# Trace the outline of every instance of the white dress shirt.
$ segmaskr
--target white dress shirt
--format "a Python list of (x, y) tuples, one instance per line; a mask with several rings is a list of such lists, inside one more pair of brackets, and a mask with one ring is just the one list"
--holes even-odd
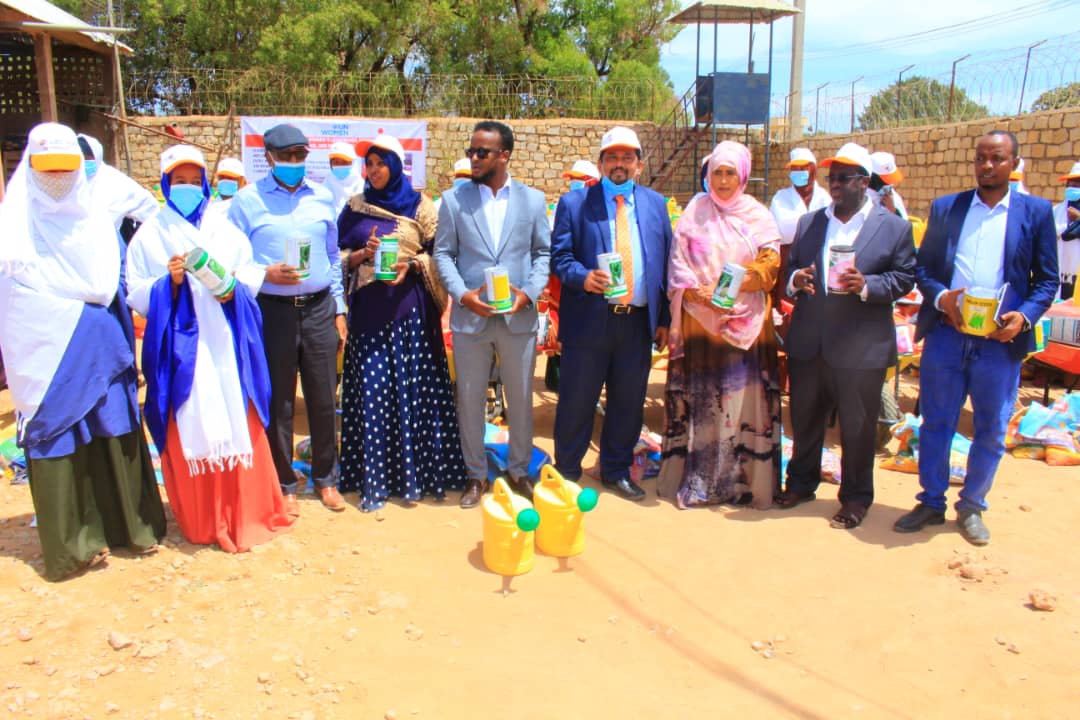
[[(840, 221), (834, 214), (834, 205), (830, 203), (825, 210), (828, 221), (825, 238), (820, 256), (817, 261), (822, 277), (826, 279), (820, 291), (828, 295), (828, 252), (833, 246), (844, 245), (853, 246), (858, 236), (875, 205), (864, 197), (863, 203), (847, 222)], [(794, 286), (794, 273), (792, 273), (787, 286), (787, 294), (792, 297), (796, 292)], [(865, 283), (859, 294), (861, 300), (866, 301), (868, 294), (868, 289)]]
[(769, 208), (778, 226), (781, 236), (781, 245), (789, 245), (793, 242), (798, 220), (805, 214), (828, 206), (832, 200), (828, 191), (815, 182), (813, 192), (808, 208), (794, 186), (789, 186), (780, 190), (774, 195)]
[(1002, 200), (992, 207), (983, 202), (976, 191), (966, 215), (959, 237), (950, 289), (980, 287), (997, 290), (1004, 282), (1004, 259), (1007, 216), (1011, 194), (1009, 190)]
[(504, 185), (495, 192), (487, 185), (482, 183), (478, 184), (482, 207), (493, 242), (495, 250), (497, 253), (506, 216), (510, 191), (511, 179), (508, 174)]

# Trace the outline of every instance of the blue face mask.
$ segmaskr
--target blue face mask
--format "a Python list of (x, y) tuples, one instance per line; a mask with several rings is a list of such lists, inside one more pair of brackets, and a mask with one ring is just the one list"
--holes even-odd
[(272, 172), (275, 178), (288, 187), (294, 187), (300, 184), (306, 174), (306, 163), (278, 163), (274, 165)]
[(634, 187), (634, 180), (628, 180), (621, 184), (616, 184), (607, 177), (603, 177), (601, 182), (608, 191), (613, 194), (631, 195)]
[(585, 180), (574, 179), (569, 182), (569, 187), (571, 191), (574, 190), (581, 189), (585, 187)]
[(352, 166), (332, 166), (331, 169), (332, 174), (338, 179), (343, 181), (351, 174)]
[(84, 167), (86, 175), (88, 179), (92, 179), (98, 171), (98, 165), (97, 160), (92, 159), (84, 160)]
[(1020, 187), (1020, 181), (1011, 181), (1009, 184), (1010, 190), (1014, 191), (1018, 191)]
[(239, 188), (238, 180), (222, 179), (217, 182), (217, 188), (219, 195), (223, 198), (229, 198), (236, 194)]
[(469, 184), (472, 180), (469, 178), (458, 178), (453, 181), (453, 187), (459, 187), (463, 185)]
[(1065, 200), (1070, 203), (1080, 201), (1080, 187), (1065, 187)]
[(194, 185), (181, 184), (171, 186), (169, 196), (169, 200), (184, 217), (190, 216), (199, 206), (202, 202), (204, 198), (202, 187)]
[(809, 182), (810, 178), (810, 174), (809, 170), (793, 170), (788, 173), (793, 186), (798, 187), (805, 187)]

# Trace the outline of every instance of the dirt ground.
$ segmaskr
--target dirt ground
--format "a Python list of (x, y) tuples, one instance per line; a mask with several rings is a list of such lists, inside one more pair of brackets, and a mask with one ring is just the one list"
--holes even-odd
[[(786, 512), (727, 508), (681, 511), (651, 496), (639, 506), (605, 493), (588, 519), (586, 551), (561, 570), (557, 559), (538, 555), (534, 569), (505, 588), (481, 563), (481, 513), (459, 509), (455, 502), (390, 505), (378, 515), (349, 510), (332, 515), (309, 495), (294, 531), (241, 556), (185, 543), (171, 521), (166, 546), (146, 559), (117, 553), (107, 566), (58, 584), (44, 582), (28, 487), (3, 484), (0, 498), (0, 716), (58, 718), (536, 718), (1066, 718), (1080, 715), (1080, 560), (1077, 552), (1080, 471), (1005, 457), (985, 516), (994, 541), (976, 550), (958, 535), (951, 510), (947, 525), (916, 535), (895, 534), (890, 525), (913, 505), (916, 477), (878, 470), (878, 499), (862, 528), (849, 532), (830, 528), (827, 519), (836, 509), (835, 486), (823, 485), (816, 501)], [(550, 452), (555, 396), (544, 390), (539, 365), (534, 394), (537, 444)], [(661, 427), (663, 372), (654, 371), (646, 419), (654, 430)], [(1029, 606), (1029, 592), (1044, 588), (1057, 596), (1057, 610), (1043, 613)], [(0, 394), (0, 431), (11, 425), (10, 396)], [(906, 380), (902, 406), (910, 411), (916, 389)], [(1025, 387), (1023, 398), (1041, 398), (1041, 391)]]

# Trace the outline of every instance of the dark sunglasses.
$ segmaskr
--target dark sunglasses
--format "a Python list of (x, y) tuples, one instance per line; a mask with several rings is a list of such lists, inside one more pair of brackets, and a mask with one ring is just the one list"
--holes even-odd
[(846, 173), (836, 175), (832, 174), (828, 175), (826, 179), (829, 184), (837, 183), (838, 184), (845, 184), (851, 182), (853, 179), (863, 177), (869, 177), (861, 173)]
[(470, 147), (465, 149), (464, 154), (471, 160), (474, 156), (481, 160), (487, 159), (491, 154), (503, 152), (503, 149), (474, 148)]

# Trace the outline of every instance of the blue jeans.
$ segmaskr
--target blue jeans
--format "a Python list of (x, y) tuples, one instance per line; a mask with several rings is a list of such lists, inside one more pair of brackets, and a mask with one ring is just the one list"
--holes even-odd
[(1004, 449), (1004, 438), (1017, 395), (1021, 361), (1011, 359), (1008, 344), (989, 339), (963, 334), (944, 324), (938, 324), (926, 337), (920, 365), (920, 402), (922, 418), (919, 440), (919, 478), (923, 490), (917, 497), (919, 502), (944, 513), (949, 479), (949, 462), (952, 439), (966, 398), (970, 396), (973, 412), (974, 437), (968, 458), (965, 481), (956, 506), (957, 511), (982, 511), (988, 508), (985, 500)]

